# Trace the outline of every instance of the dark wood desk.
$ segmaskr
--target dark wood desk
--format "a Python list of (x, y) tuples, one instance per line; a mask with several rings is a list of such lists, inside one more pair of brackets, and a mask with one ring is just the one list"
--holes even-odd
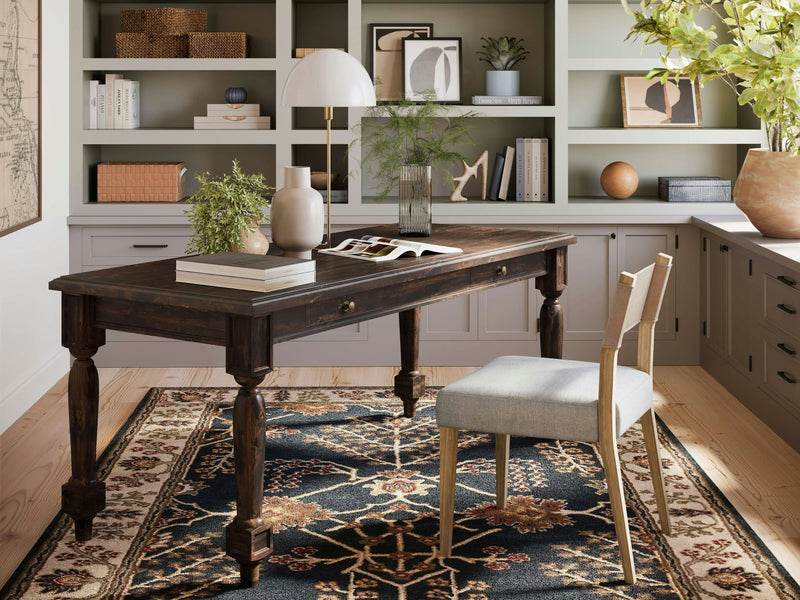
[[(62, 343), (74, 357), (68, 385), (72, 475), (62, 489), (62, 510), (74, 518), (77, 540), (91, 539), (93, 517), (105, 507), (105, 483), (96, 479), (95, 462), (99, 391), (98, 376), (92, 357), (105, 342), (105, 329), (111, 329), (226, 346), (226, 369), (240, 386), (234, 405), (233, 427), (237, 514), (226, 528), (226, 552), (240, 564), (242, 586), (258, 584), (260, 562), (272, 551), (271, 525), (262, 520), (265, 425), (263, 401), (258, 387), (272, 367), (273, 344), (388, 314), (399, 312), (401, 368), (394, 381), (395, 393), (402, 399), (405, 417), (413, 417), (416, 403), (424, 389), (424, 377), (418, 370), (420, 306), (440, 300), (532, 277), (545, 299), (541, 312), (541, 355), (561, 358), (562, 314), (558, 299), (567, 284), (567, 246), (576, 241), (573, 235), (461, 225), (437, 225), (427, 242), (463, 248), (463, 254), (433, 255), (375, 263), (316, 253), (316, 283), (265, 293), (175, 283), (175, 259), (159, 261), (66, 276), (50, 281), (50, 289), (62, 292)], [(339, 233), (333, 241), (369, 234), (396, 237), (397, 225), (385, 225)]]

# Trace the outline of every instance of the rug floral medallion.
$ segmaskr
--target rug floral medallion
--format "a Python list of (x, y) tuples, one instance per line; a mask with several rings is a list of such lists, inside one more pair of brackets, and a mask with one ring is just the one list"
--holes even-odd
[(453, 554), (446, 560), (438, 555), (438, 439), (434, 403), (436, 390), (428, 389), (414, 419), (403, 418), (400, 402), (385, 388), (284, 388), (263, 390), (267, 411), (267, 458), (265, 466), (264, 518), (274, 524), (274, 552), (263, 562), (259, 588), (239, 589), (237, 564), (224, 553), (224, 528), (235, 512), (231, 432), (234, 389), (162, 389), (153, 389), (101, 461), (101, 476), (107, 483), (107, 508), (96, 517), (92, 541), (76, 543), (69, 520), (61, 516), (3, 592), (6, 599), (265, 598), (304, 600), (385, 599), (409, 600), (580, 599), (596, 598), (665, 599), (800, 599), (800, 590), (663, 426), (662, 453), (673, 531), (669, 537), (660, 533), (642, 436), (637, 428), (627, 432), (620, 442), (638, 583), (633, 586), (624, 583), (602, 467), (594, 445), (512, 437), (507, 508), (498, 511), (494, 498), (494, 441), (488, 433), (460, 433)]

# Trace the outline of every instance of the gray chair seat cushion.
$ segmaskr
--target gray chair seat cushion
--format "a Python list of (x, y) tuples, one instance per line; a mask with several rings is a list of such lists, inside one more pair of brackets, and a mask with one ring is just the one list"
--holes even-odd
[[(599, 364), (587, 362), (519, 356), (505, 356), (495, 359), (477, 371), (443, 388), (438, 394), (436, 404), (436, 418), (439, 426), (468, 430), (555, 439), (594, 442), (598, 440), (598, 410)], [(653, 398), (652, 379), (648, 374), (633, 368), (617, 366), (615, 387), (617, 434), (621, 435), (651, 407)]]

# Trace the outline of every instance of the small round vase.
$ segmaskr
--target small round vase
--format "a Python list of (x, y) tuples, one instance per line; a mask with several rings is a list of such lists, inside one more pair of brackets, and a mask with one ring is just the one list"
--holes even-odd
[(310, 167), (285, 167), (284, 188), (275, 193), (271, 205), (271, 218), (273, 242), (284, 251), (285, 256), (306, 259), (311, 259), (311, 250), (317, 247), (322, 241), (324, 221), (324, 207), (322, 195), (310, 185)]
[(750, 149), (742, 166), (733, 190), (733, 195), (736, 206), (744, 213), (755, 227), (766, 237), (793, 239), (800, 238), (800, 196), (797, 191), (800, 186), (800, 158), (787, 152), (773, 152), (766, 149)]
[(489, 96), (518, 96), (520, 92), (520, 72), (515, 70), (496, 70), (486, 72), (486, 94)]
[(265, 255), (269, 248), (269, 242), (267, 238), (257, 225), (254, 231), (243, 233), (241, 237), (241, 244), (234, 251), (253, 254)]

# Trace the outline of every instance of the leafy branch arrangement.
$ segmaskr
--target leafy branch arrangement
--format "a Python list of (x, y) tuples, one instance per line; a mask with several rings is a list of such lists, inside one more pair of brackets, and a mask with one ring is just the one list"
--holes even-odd
[[(663, 60), (666, 67), (651, 70), (647, 77), (660, 77), (662, 83), (673, 77), (684, 75), (703, 82), (720, 79), (738, 94), (739, 105), (750, 105), (756, 117), (765, 122), (770, 150), (777, 151), (800, 152), (800, 30), (800, 3), (796, 0), (642, 0), (639, 10), (632, 9), (626, 0), (621, 0), (626, 12), (635, 19), (628, 38), (640, 39), (645, 45), (660, 44), (664, 46)], [(685, 64), (675, 65), (666, 56), (673, 51), (686, 59)], [(712, 23), (704, 28), (697, 21)], [(724, 29), (718, 37), (717, 25)]]
[(481, 37), (483, 44), (481, 50), (476, 51), (481, 61), (488, 63), (495, 70), (511, 70), (513, 66), (525, 59), (530, 52), (524, 49), (522, 45), (525, 39), (521, 38), (503, 36), (499, 38), (485, 37)]
[(232, 173), (219, 176), (214, 176), (207, 172), (194, 176), (201, 187), (188, 198), (193, 203), (185, 212), (193, 228), (193, 235), (186, 248), (187, 253), (209, 254), (240, 250), (242, 235), (254, 231), (265, 218), (262, 209), (269, 207), (274, 188), (268, 185), (263, 174), (246, 175), (239, 167), (238, 160), (233, 159)]
[(367, 111), (365, 121), (355, 127), (360, 131), (364, 171), (373, 176), (383, 184), (377, 200), (385, 200), (398, 184), (401, 166), (408, 165), (432, 166), (449, 175), (442, 165), (463, 160), (464, 156), (452, 148), (459, 144), (472, 142), (469, 132), (473, 126), (470, 121), (479, 113), (470, 111), (457, 115), (449, 115), (448, 107), (430, 100), (419, 104), (403, 99), (396, 104), (381, 104)]

